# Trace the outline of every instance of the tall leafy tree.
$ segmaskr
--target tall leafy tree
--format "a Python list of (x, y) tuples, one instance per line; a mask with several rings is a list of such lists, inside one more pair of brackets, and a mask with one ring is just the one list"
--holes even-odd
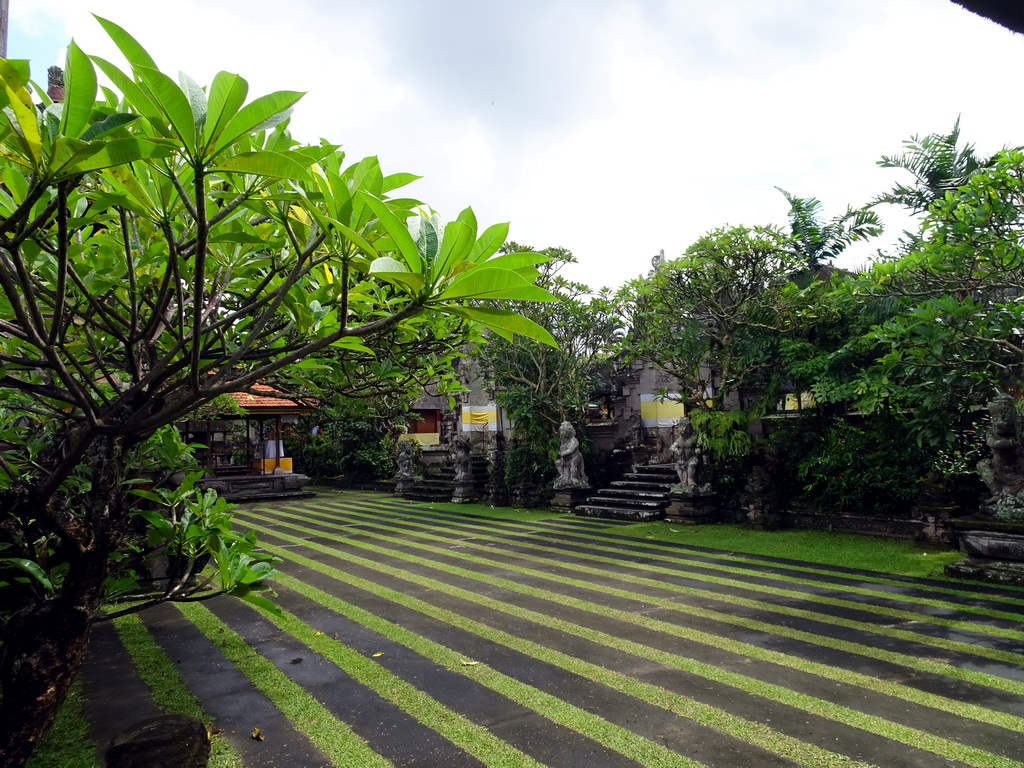
[(875, 337), (888, 351), (883, 360), (894, 376), (914, 388), (919, 405), (917, 414), (923, 439), (938, 444), (956, 440), (960, 416), (967, 417), (970, 406), (991, 396), (997, 389), (1016, 390), (1024, 378), (1024, 301), (1024, 154), (1019, 149), (1001, 152), (987, 168), (972, 175), (966, 183), (929, 207), (916, 248), (896, 262), (875, 265), (871, 274), (873, 289), (900, 296), (905, 310), (877, 328)]
[[(478, 324), (507, 336), (518, 332), (552, 344), (550, 333), (491, 299), (545, 301), (549, 294), (536, 286), (538, 254), (497, 254), (508, 228), (499, 224), (481, 232), (470, 208), (448, 223), (418, 213), (419, 202), (393, 194), (416, 177), (406, 174), (385, 175), (373, 157), (349, 165), (335, 144), (299, 145), (286, 132), (288, 114), (302, 94), (281, 91), (249, 100), (246, 80), (223, 71), (204, 89), (183, 74), (177, 82), (163, 73), (139, 43), (111, 21), (99, 20), (129, 63), (127, 71), (69, 45), (64, 103), (55, 104), (31, 87), (26, 64), (0, 60), (0, 314), (0, 407), (5, 409), (0, 483), (0, 765), (22, 766), (63, 700), (84, 656), (90, 624), (119, 575), (116, 563), (145, 510), (132, 490), (137, 471), (159, 459), (166, 426), (219, 395), (239, 390), (328, 349), (376, 364), (373, 352), (398, 332), (415, 339), (432, 336), (431, 318), (452, 318)], [(251, 559), (252, 541), (229, 535), (191, 540), (191, 564), (205, 551), (220, 565), (216, 591), (241, 594), (267, 570)], [(154, 533), (170, 541), (225, 522), (223, 506), (205, 496), (189, 508), (192, 518), (147, 516)], [(98, 69), (115, 89), (98, 89)]]
[(720, 410), (729, 394), (762, 378), (775, 357), (777, 339), (776, 332), (785, 321), (788, 310), (785, 298), (790, 275), (804, 266), (804, 255), (795, 253), (786, 235), (776, 227), (724, 227), (707, 233), (690, 246), (682, 257), (667, 262), (645, 279), (639, 279), (624, 286), (619, 296), (628, 319), (629, 330), (624, 347), (631, 358), (651, 361), (675, 377), (683, 386), (683, 396), (690, 408)]
[[(564, 248), (549, 248), (541, 251), (549, 260), (542, 267), (538, 285), (550, 291), (556, 300), (518, 306), (523, 315), (549, 330), (558, 343), (556, 348), (529, 338), (498, 335), (479, 346), (477, 355), (483, 369), (495, 385), (497, 402), (514, 422), (516, 436), (541, 452), (556, 435), (562, 420), (581, 425), (597, 382), (598, 369), (607, 362), (615, 346), (622, 325), (615, 306), (605, 290), (594, 295), (588, 286), (563, 279), (558, 272), (568, 264), (576, 262), (574, 256)], [(510, 252), (523, 251), (523, 247), (511, 242), (503, 249)]]

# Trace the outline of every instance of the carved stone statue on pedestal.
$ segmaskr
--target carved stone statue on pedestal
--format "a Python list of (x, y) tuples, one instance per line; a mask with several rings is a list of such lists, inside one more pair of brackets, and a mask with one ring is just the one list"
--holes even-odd
[(675, 467), (679, 482), (671, 491), (678, 493), (688, 493), (703, 492), (708, 485), (705, 468), (703, 452), (697, 441), (690, 418), (685, 416), (678, 421), (678, 435), (676, 440), (670, 448), (671, 452), (677, 456)]
[(559, 430), (560, 440), (559, 457), (555, 463), (558, 475), (553, 484), (554, 489), (583, 488), (589, 488), (589, 483), (584, 471), (584, 462), (574, 427), (567, 421), (562, 421)]
[(407, 440), (398, 441), (396, 463), (397, 467), (396, 476), (396, 494), (402, 495), (412, 489), (415, 481), (414, 476), (414, 447), (411, 441)]

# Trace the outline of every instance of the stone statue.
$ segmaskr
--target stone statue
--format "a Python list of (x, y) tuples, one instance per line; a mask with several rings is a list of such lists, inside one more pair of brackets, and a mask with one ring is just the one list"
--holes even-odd
[(682, 417), (678, 423), (678, 437), (669, 449), (677, 458), (675, 466), (680, 489), (693, 489), (701, 485), (702, 451), (697, 442), (690, 417)]
[(555, 463), (558, 475), (553, 485), (555, 489), (580, 488), (589, 487), (589, 483), (584, 471), (584, 462), (574, 427), (567, 421), (562, 421), (559, 430), (560, 439), (559, 458)]
[(990, 422), (985, 440), (991, 451), (991, 458), (984, 459), (976, 465), (980, 476), (993, 495), (981, 505), (983, 510), (998, 517), (1012, 519), (1024, 519), (1024, 450), (1021, 443), (1022, 419), (1016, 412), (1015, 401), (1009, 395), (1000, 393), (989, 404)]
[(630, 418), (626, 444), (628, 448), (634, 449), (642, 447), (644, 443), (643, 429), (641, 416), (636, 412)]
[(397, 467), (396, 478), (400, 481), (406, 480), (411, 481), (414, 477), (414, 451), (412, 442), (408, 440), (402, 440), (398, 442), (396, 463)]
[(471, 458), (470, 453), (471, 449), (469, 440), (465, 437), (459, 436), (452, 439), (451, 444), (450, 454), (454, 470), (454, 481), (456, 485), (464, 485), (472, 482), (471, 471)]
[(395, 493), (401, 496), (411, 492), (415, 486), (415, 448), (412, 442), (408, 440), (400, 440), (397, 445), (395, 487)]

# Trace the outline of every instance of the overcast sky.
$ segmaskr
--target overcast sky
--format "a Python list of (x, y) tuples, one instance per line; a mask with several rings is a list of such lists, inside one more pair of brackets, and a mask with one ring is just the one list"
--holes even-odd
[[(595, 287), (616, 286), (645, 272), (658, 250), (675, 257), (704, 232), (726, 224), (785, 224), (787, 205), (775, 186), (823, 200), (829, 216), (863, 203), (892, 184), (897, 174), (874, 165), (882, 154), (895, 154), (910, 135), (947, 131), (961, 114), (963, 136), (984, 153), (1024, 143), (1024, 103), (1018, 88), (1024, 66), (1024, 39), (945, 0), (725, 0), (701, 4), (687, 0), (436, 0), (287, 0), (173, 0), (10, 0), (9, 58), (31, 58), (36, 81), (45, 82), (45, 67), (63, 61), (63, 48), (72, 37), (86, 52), (121, 61), (90, 12), (113, 20), (133, 34), (172, 77), (180, 70), (205, 85), (219, 69), (236, 72), (250, 81), (250, 96), (281, 89), (307, 91), (291, 123), (298, 138), (341, 143), (352, 160), (377, 154), (386, 173), (408, 171), (425, 176), (408, 190), (448, 219), (470, 204), (483, 225), (510, 220), (513, 240), (539, 248), (558, 245), (572, 250), (581, 264), (570, 275)], [(849, 267), (896, 240), (906, 220), (883, 210), (890, 232), (844, 259)]]

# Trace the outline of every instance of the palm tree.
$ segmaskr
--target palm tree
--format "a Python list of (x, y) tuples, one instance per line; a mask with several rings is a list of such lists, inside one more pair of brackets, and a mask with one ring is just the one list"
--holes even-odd
[(811, 273), (817, 274), (826, 262), (835, 258), (853, 242), (881, 235), (884, 225), (876, 212), (867, 208), (848, 208), (844, 214), (826, 222), (822, 219), (822, 203), (814, 197), (803, 198), (795, 196), (780, 187), (776, 187), (786, 198), (790, 205), (788, 216), (791, 227), (791, 242), (794, 253), (803, 259)]
[(916, 135), (903, 142), (904, 153), (894, 156), (883, 156), (878, 165), (885, 168), (900, 168), (910, 172), (915, 179), (912, 185), (898, 183), (891, 190), (876, 197), (871, 204), (890, 203), (907, 207), (914, 213), (923, 213), (935, 201), (944, 198), (947, 192), (953, 191), (967, 183), (970, 177), (991, 164), (992, 160), (978, 158), (971, 143), (960, 147), (960, 117), (948, 134), (931, 134), (921, 139)]

